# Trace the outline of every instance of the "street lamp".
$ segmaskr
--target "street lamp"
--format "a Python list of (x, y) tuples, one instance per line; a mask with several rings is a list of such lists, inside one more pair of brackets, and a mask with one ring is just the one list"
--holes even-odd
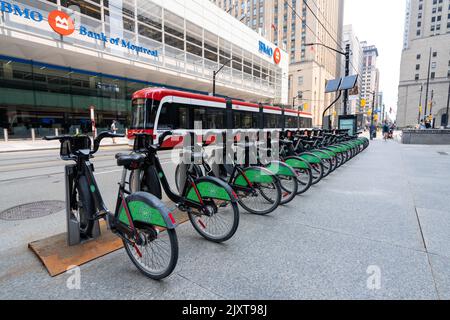
[(217, 74), (221, 72), (224, 67), (232, 61), (232, 58), (230, 58), (216, 71), (214, 69), (213, 74), (213, 96), (216, 96), (216, 78)]
[[(348, 44), (346, 45), (345, 52), (337, 50), (338, 49), (333, 48), (322, 43), (308, 43), (304, 45), (306, 46), (311, 46), (318, 45), (322, 46), (339, 54), (344, 56), (345, 58), (345, 77), (348, 77), (350, 74), (350, 45)], [(347, 109), (349, 97), (349, 91), (347, 88), (344, 92), (344, 115), (347, 115)]]

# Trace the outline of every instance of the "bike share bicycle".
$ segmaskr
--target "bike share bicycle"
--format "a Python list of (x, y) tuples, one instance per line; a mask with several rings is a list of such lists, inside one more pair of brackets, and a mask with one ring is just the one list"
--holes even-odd
[[(152, 136), (144, 133), (135, 135), (134, 153), (144, 158), (143, 165), (131, 173), (129, 182), (132, 191), (144, 191), (152, 194), (162, 199), (161, 185), (170, 200), (183, 212), (187, 212), (190, 221), (196, 231), (207, 240), (219, 243), (229, 240), (236, 233), (239, 223), (239, 212), (237, 195), (228, 184), (217, 178), (206, 176), (200, 177), (193, 170), (186, 170), (186, 174), (182, 182), (181, 192), (178, 194), (172, 190), (159, 160), (158, 153), (165, 139), (174, 133), (168, 131), (159, 136), (159, 144), (152, 144)], [(196, 156), (192, 152), (188, 156), (192, 159)]]
[[(280, 204), (284, 204), (293, 199), (287, 196), (283, 186), (280, 183), (280, 178), (271, 170), (260, 166), (250, 165), (248, 148), (245, 145), (248, 141), (242, 145), (233, 139), (233, 146), (229, 145), (229, 149), (236, 149), (231, 154), (227, 154), (227, 132), (222, 132), (222, 137), (223, 145), (220, 146), (215, 144), (208, 146), (213, 149), (210, 157), (207, 156), (205, 152), (201, 152), (200, 161), (198, 164), (193, 164), (191, 169), (199, 176), (207, 175), (219, 178), (231, 186), (238, 196), (238, 202), (247, 212), (258, 215), (266, 215), (275, 211)], [(236, 162), (239, 148), (243, 148), (245, 153), (245, 161), (237, 161), (245, 163), (239, 166)], [(178, 165), (175, 174), (178, 189), (182, 165)], [(218, 159), (215, 155), (219, 155), (223, 158)], [(200, 149), (204, 146), (197, 146)]]
[(142, 192), (133, 193), (126, 189), (126, 182), (127, 172), (138, 169), (143, 165), (145, 158), (139, 155), (118, 155), (117, 164), (123, 168), (122, 178), (119, 185), (116, 207), (114, 214), (108, 210), (103, 200), (94, 176), (94, 167), (90, 160), (99, 149), (102, 139), (124, 137), (123, 135), (106, 132), (101, 132), (95, 140), (93, 150), (90, 137), (83, 135), (46, 136), (44, 140), (57, 140), (61, 141), (60, 155), (62, 160), (69, 161), (75, 161), (76, 166), (70, 166), (73, 173), (69, 180), (69, 203), (71, 218), (78, 221), (80, 235), (87, 240), (92, 238), (94, 223), (101, 219), (105, 219), (110, 230), (122, 239), (126, 251), (133, 264), (147, 277), (157, 280), (162, 279), (171, 274), (177, 264), (178, 256), (178, 243), (175, 229), (176, 224), (172, 215), (162, 202), (153, 195)]

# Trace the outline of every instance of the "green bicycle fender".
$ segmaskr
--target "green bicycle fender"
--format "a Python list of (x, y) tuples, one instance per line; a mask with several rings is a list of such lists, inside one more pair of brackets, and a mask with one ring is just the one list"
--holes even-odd
[(329, 154), (324, 151), (320, 150), (314, 150), (310, 152), (312, 153), (318, 157), (322, 160), (330, 160), (332, 158)]
[[(138, 222), (170, 229), (174, 229), (176, 227), (176, 223), (166, 206), (157, 198), (149, 193), (141, 192), (136, 192), (127, 197), (126, 199), (131, 216), (134, 222)], [(119, 221), (129, 226), (129, 221), (124, 207), (122, 206), (119, 213)]]
[[(232, 200), (229, 195), (226, 189), (222, 184), (214, 183), (205, 179), (204, 181), (197, 182), (196, 186), (200, 194), (201, 198), (209, 198), (227, 201), (231, 201)], [(193, 187), (190, 187), (186, 197), (189, 200), (195, 202), (200, 203), (200, 199), (197, 195), (197, 193)], [(211, 179), (213, 177), (206, 177)], [(205, 177), (200, 179), (207, 178)]]
[[(245, 175), (250, 182), (253, 183), (273, 183), (274, 181), (273, 173), (270, 171), (263, 168), (248, 168), (244, 170)], [(241, 174), (235, 179), (234, 183), (235, 185), (243, 187), (247, 187), (248, 185), (247, 181), (244, 176)]]
[(319, 164), (321, 163), (321, 159), (317, 156), (313, 154), (303, 154), (298, 156), (303, 159), (309, 163), (312, 164)]
[(321, 151), (328, 153), (326, 154), (330, 155), (331, 158), (333, 158), (337, 156), (336, 152), (332, 151), (333, 150), (328, 150), (328, 148), (326, 148)]
[(335, 146), (329, 146), (331, 147), (326, 147), (329, 149), (337, 155), (338, 154), (342, 152), (341, 149)]
[(266, 165), (266, 169), (267, 169), (276, 175), (283, 176), (294, 177), (297, 175), (293, 171), (287, 164), (277, 161), (272, 161), (267, 167)]
[(304, 160), (300, 158), (296, 157), (292, 158), (289, 158), (285, 160), (285, 163), (295, 169), (309, 169), (309, 167), (308, 163)]

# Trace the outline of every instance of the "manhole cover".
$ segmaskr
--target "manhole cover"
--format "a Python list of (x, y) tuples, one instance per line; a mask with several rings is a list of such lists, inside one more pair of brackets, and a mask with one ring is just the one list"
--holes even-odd
[(446, 152), (438, 152), (438, 154), (442, 155), (447, 156), (450, 154)]
[(0, 219), (11, 221), (33, 219), (42, 217), (57, 213), (65, 209), (65, 201), (40, 201), (21, 205), (8, 209), (0, 213)]

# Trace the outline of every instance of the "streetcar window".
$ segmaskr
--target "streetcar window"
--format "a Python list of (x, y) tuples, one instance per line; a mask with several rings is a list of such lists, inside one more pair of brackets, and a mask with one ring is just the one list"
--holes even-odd
[(185, 129), (190, 129), (189, 123), (189, 119), (188, 106), (180, 104), (174, 103), (164, 103), (161, 110), (158, 122), (158, 129), (168, 129), (172, 130)]
[(235, 111), (233, 112), (234, 122), (234, 128), (239, 129), (257, 129), (258, 127), (258, 114), (260, 114), (256, 112), (242, 111)]
[(285, 116), (285, 128), (297, 128), (298, 121), (298, 117), (294, 116)]
[(153, 129), (156, 115), (157, 107), (158, 109), (159, 102), (148, 99), (136, 99), (132, 101), (132, 114), (131, 129)]
[(278, 115), (272, 114), (264, 114), (264, 127), (267, 128), (278, 128), (279, 126)]
[(224, 110), (220, 109), (210, 108), (207, 111), (207, 129), (224, 129), (225, 118), (225, 114)]
[(201, 122), (202, 129), (224, 129), (225, 123), (225, 113), (223, 109), (219, 109), (201, 106), (176, 103), (166, 103), (162, 106), (158, 122), (158, 129), (169, 129), (173, 130), (182, 129), (195, 129), (195, 122)]

